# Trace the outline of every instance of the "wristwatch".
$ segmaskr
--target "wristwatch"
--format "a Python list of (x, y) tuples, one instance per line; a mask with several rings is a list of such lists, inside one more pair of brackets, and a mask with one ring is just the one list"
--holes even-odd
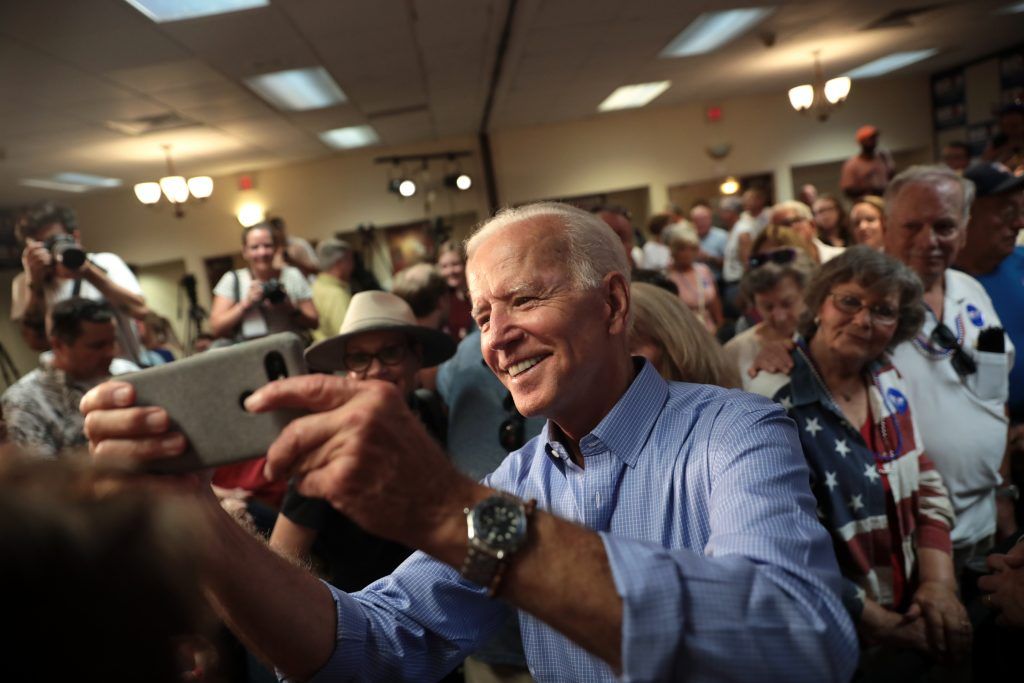
[(1020, 499), (1020, 491), (1017, 485), (1013, 484), (1006, 484), (996, 488), (996, 494), (997, 498), (1008, 498), (1016, 501)]
[(511, 556), (522, 547), (527, 537), (528, 521), (536, 505), (535, 499), (525, 502), (508, 495), (495, 494), (479, 502), (473, 507), (463, 509), (467, 519), (468, 539), (467, 554), (460, 572), (468, 580), (488, 588), (489, 597), (495, 597)]

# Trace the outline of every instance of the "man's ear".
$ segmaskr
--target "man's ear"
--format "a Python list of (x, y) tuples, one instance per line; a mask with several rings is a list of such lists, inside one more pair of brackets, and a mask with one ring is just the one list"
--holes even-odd
[(603, 287), (609, 317), (608, 324), (608, 330), (610, 334), (622, 334), (626, 332), (630, 303), (630, 297), (629, 280), (622, 274), (615, 271), (604, 276)]

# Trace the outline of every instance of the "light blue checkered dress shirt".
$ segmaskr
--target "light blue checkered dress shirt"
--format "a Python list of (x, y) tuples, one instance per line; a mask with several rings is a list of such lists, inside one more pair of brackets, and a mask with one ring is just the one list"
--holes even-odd
[[(580, 442), (586, 468), (578, 468), (546, 427), (539, 436), (508, 457), (484, 482), (525, 499), (537, 498), (539, 508), (598, 531), (606, 547), (616, 587), (623, 600), (622, 681), (848, 681), (857, 662), (858, 648), (854, 629), (838, 596), (841, 582), (830, 539), (817, 520), (806, 467), (793, 424), (777, 405), (755, 395), (708, 386), (666, 382), (646, 362), (626, 393), (599, 425)], [(435, 681), (475, 649), (499, 625), (508, 606), (488, 599), (480, 588), (461, 580), (455, 569), (417, 552), (391, 575), (352, 595), (332, 589), (339, 610), (336, 652), (314, 680)], [(519, 614), (529, 668), (537, 680), (555, 682), (616, 680), (610, 667), (531, 615)]]

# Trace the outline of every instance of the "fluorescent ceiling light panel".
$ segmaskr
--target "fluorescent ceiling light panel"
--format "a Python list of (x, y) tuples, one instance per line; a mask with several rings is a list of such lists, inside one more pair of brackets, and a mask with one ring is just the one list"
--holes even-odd
[(319, 134), (322, 141), (329, 146), (339, 149), (349, 149), (371, 145), (380, 142), (379, 137), (374, 129), (368, 125), (336, 128)]
[(99, 176), (90, 174), (71, 172), (64, 172), (53, 175), (52, 179), (60, 183), (82, 185), (99, 188), (107, 188), (118, 187), (122, 185), (121, 179)]
[(760, 7), (756, 8), (744, 8), (702, 13), (667, 45), (660, 53), (660, 57), (681, 57), (698, 55), (713, 51), (747, 31), (774, 11), (774, 7)]
[(1024, 2), (1016, 2), (1016, 3), (1005, 6), (994, 11), (994, 13), (999, 14), (1012, 14), (1024, 12)]
[(844, 74), (852, 79), (877, 77), (905, 67), (931, 57), (938, 53), (938, 49), (933, 48), (922, 50), (893, 53), (858, 67)]
[(300, 111), (324, 108), (346, 102), (346, 96), (323, 66), (283, 71), (256, 76), (245, 79), (246, 85), (267, 101), (282, 110)]
[(64, 183), (48, 179), (41, 179), (30, 178), (19, 180), (19, 185), (47, 190), (77, 193), (83, 193), (95, 188), (86, 185), (78, 184)]
[(269, 5), (269, 0), (125, 0), (131, 5), (152, 20), (159, 23), (170, 22), (244, 10), (265, 6)]
[(662, 81), (657, 82), (637, 84), (619, 87), (599, 105), (598, 110), (603, 111), (642, 107), (657, 97), (670, 87), (671, 81)]

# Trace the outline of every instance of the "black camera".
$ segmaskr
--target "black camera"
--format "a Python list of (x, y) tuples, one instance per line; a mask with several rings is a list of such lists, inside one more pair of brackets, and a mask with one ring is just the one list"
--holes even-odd
[(55, 263), (59, 263), (70, 270), (78, 270), (86, 262), (86, 253), (72, 236), (68, 234), (58, 234), (47, 239), (44, 243), (45, 248), (49, 250)]
[(262, 284), (262, 295), (264, 299), (275, 305), (280, 304), (285, 301), (287, 294), (282, 284), (275, 277)]

